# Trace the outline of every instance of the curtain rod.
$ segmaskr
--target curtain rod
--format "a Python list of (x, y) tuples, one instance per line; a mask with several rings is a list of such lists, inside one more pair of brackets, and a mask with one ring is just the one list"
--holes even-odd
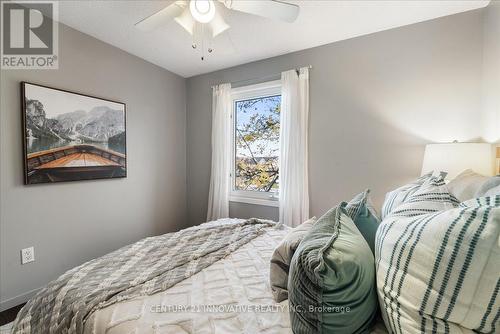
[[(264, 81), (270, 79), (275, 78), (281, 75), (281, 71), (280, 73), (276, 73), (272, 75), (268, 75), (263, 77), (258, 77), (241, 80), (231, 82), (232, 85), (237, 84), (248, 82), (260, 81)], [(299, 71), (301, 67), (297, 67), (297, 68), (290, 69), (292, 70)], [(303, 66), (311, 69), (313, 68), (312, 65), (307, 65), (309, 66)], [(215, 87), (217, 85), (212, 85), (212, 87)]]

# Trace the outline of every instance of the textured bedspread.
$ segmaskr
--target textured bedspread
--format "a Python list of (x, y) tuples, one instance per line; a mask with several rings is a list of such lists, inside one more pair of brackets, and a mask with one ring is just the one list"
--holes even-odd
[[(197, 334), (238, 334), (242, 333), (249, 334), (265, 333), (270, 334), (292, 333), (287, 300), (278, 304), (273, 300), (269, 281), (270, 259), (275, 248), (289, 230), (285, 228), (280, 230), (272, 229), (247, 243), (225, 258), (213, 264), (187, 279), (164, 291), (152, 295), (118, 303), (99, 310), (86, 323), (85, 334), (180, 334), (184, 333)], [(381, 320), (372, 329), (371, 334), (388, 334)], [(223, 223), (232, 223), (237, 220), (223, 220)], [(203, 306), (216, 306), (211, 309), (203, 309)]]
[[(279, 304), (275, 303), (272, 297), (269, 281), (269, 261), (274, 249), (288, 231), (284, 229), (272, 229), (242, 246), (230, 255), (165, 291), (149, 296), (115, 304), (97, 311), (86, 324), (85, 334), (143, 334), (186, 333), (199, 334), (204, 333), (233, 334), (244, 333), (248, 334), (259, 333), (291, 333), (287, 300)], [(211, 309), (202, 309), (206, 306), (215, 306)]]
[[(88, 262), (67, 272), (41, 290), (21, 311), (14, 325), (13, 333), (83, 333), (86, 320), (95, 311), (119, 302), (118, 307), (128, 304), (124, 301), (161, 292), (188, 278), (222, 259), (269, 229), (273, 228), (275, 224), (256, 220), (239, 220), (229, 223), (210, 223), (156, 237), (147, 238), (102, 257)], [(214, 301), (220, 302), (224, 300), (222, 296)]]

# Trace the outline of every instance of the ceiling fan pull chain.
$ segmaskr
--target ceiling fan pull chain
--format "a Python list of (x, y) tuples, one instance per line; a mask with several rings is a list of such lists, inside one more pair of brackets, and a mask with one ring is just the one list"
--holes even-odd
[(211, 36), (212, 36), (212, 30), (210, 26), (208, 24), (207, 27), (208, 28), (206, 32), (207, 38), (207, 45), (208, 43), (207, 50), (210, 55), (213, 51), (212, 43), (213, 39)]
[(204, 61), (205, 59), (205, 37), (204, 30), (205, 32), (204, 26), (206, 25), (202, 24), (201, 25), (201, 35), (202, 53), (201, 60)]
[(198, 44), (197, 46), (196, 33), (196, 29), (197, 27), (195, 22), (193, 25), (191, 37), (192, 39), (192, 45), (191, 45), (193, 49), (197, 49)]

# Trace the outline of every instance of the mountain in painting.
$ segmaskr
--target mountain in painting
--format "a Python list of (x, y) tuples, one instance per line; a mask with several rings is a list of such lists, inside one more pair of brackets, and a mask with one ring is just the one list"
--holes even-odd
[(27, 136), (28, 138), (47, 139), (59, 140), (64, 139), (69, 139), (67, 135), (67, 131), (59, 121), (52, 119), (47, 119), (43, 104), (37, 100), (26, 100), (26, 118)]
[(68, 140), (80, 140), (84, 142), (107, 142), (109, 138), (124, 132), (125, 128), (124, 112), (120, 110), (114, 110), (106, 106), (102, 106), (96, 107), (89, 111), (79, 110), (58, 115), (55, 119), (47, 118), (43, 104), (37, 100), (26, 100), (26, 120), (28, 132), (28, 137), (37, 138), (48, 138)]

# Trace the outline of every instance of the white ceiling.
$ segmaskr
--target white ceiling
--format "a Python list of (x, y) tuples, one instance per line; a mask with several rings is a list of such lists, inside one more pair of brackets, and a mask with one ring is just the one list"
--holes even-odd
[(212, 42), (214, 52), (201, 62), (199, 52), (192, 49), (190, 35), (174, 21), (168, 22), (162, 27), (152, 32), (143, 32), (133, 27), (135, 23), (170, 4), (173, 1), (111, 1), (60, 1), (59, 20), (65, 24), (180, 75), (184, 77), (188, 77), (317, 46), (362, 35), (484, 7), (489, 1), (476, 0), (442, 1), (435, 0), (419, 1), (335, 1), (331, 0), (307, 1), (290, 0), (286, 2), (298, 3), (301, 9), (298, 19), (293, 23), (280, 22), (226, 9), (222, 6), (218, 6), (231, 28), (219, 36)]

